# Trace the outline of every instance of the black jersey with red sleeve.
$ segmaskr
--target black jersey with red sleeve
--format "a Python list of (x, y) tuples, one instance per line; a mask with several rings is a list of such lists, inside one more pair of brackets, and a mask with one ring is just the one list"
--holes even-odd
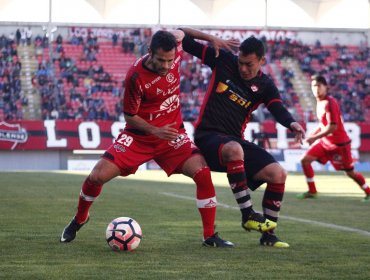
[(212, 69), (212, 74), (208, 88), (196, 126), (196, 133), (211, 131), (243, 138), (245, 129), (252, 116), (252, 112), (257, 109), (260, 104), (264, 104), (269, 111), (273, 114), (277, 121), (288, 128), (294, 120), (290, 113), (284, 107), (278, 90), (271, 79), (261, 71), (258, 74), (254, 79), (247, 81), (241, 78), (238, 68), (238, 57), (230, 52), (221, 49), (219, 55), (216, 59), (214, 47), (204, 45), (196, 41), (190, 36), (186, 35), (183, 41), (183, 50), (197, 57)]

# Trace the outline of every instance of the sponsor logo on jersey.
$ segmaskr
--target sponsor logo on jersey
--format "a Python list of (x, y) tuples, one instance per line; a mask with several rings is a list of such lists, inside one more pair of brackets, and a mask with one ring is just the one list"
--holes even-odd
[(249, 101), (245, 99), (239, 95), (231, 91), (232, 92), (229, 96), (229, 99), (236, 103), (237, 104), (242, 107), (247, 108), (251, 105), (251, 101)]
[(158, 95), (162, 94), (164, 96), (171, 95), (176, 92), (177, 89), (179, 89), (180, 85), (178, 84), (177, 83), (174, 87), (170, 88), (166, 91), (163, 90), (159, 88), (157, 88), (157, 90), (156, 94)]
[(11, 124), (4, 122), (0, 122), (0, 142), (9, 142), (10, 148), (12, 150), (16, 147), (18, 143), (24, 143), (27, 141), (28, 135), (26, 129), (21, 127), (20, 124)]
[(247, 108), (251, 105), (251, 101), (249, 101), (243, 97), (241, 96), (242, 92), (243, 91), (230, 80), (227, 80), (226, 83), (220, 82), (218, 84), (216, 88), (216, 93), (221, 94), (226, 92), (227, 90), (228, 94), (228, 98), (237, 104), (242, 107)]
[(179, 108), (180, 104), (179, 98), (178, 95), (173, 95), (169, 97), (160, 105), (160, 106), (159, 110), (154, 112), (150, 114), (150, 120), (153, 120), (170, 113), (174, 111)]
[(164, 92), (162, 89), (158, 88), (157, 89), (156, 94), (159, 95), (159, 94), (163, 94)]
[(180, 61), (181, 57), (182, 56), (177, 56), (175, 60), (174, 59), (174, 63), (171, 65), (171, 69), (174, 69), (175, 68), (177, 63)]
[[(160, 106), (160, 111), (167, 110), (172, 109), (170, 108), (176, 109), (178, 108), (180, 101), (179, 103), (179, 99), (177, 95), (167, 98)], [(169, 111), (172, 112), (173, 110)], [(177, 108), (174, 108), (175, 107)]]
[(117, 153), (118, 152), (126, 152), (125, 146), (124, 148), (123, 146), (118, 144), (114, 144), (113, 148), (114, 147)]
[(179, 148), (186, 143), (190, 142), (190, 140), (187, 136), (186, 134), (179, 134), (177, 138), (175, 140), (169, 141), (169, 145), (174, 147), (174, 149), (178, 149)]
[(225, 92), (228, 88), (229, 87), (225, 84), (221, 82), (220, 81), (217, 85), (216, 89), (216, 93), (220, 94)]
[(161, 76), (156, 77), (154, 80), (153, 80), (148, 83), (145, 84), (145, 88), (148, 89), (153, 85), (158, 82), (161, 78)]

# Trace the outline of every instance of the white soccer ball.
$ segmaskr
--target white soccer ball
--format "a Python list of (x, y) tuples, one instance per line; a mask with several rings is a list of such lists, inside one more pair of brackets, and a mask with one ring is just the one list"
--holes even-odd
[(106, 230), (106, 239), (109, 246), (115, 251), (132, 251), (136, 249), (139, 245), (142, 238), (142, 231), (140, 225), (133, 219), (129, 217), (119, 217), (110, 222)]

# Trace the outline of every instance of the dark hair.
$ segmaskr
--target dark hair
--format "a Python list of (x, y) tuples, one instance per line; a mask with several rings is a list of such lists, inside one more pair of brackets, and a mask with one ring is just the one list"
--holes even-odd
[(255, 53), (258, 58), (262, 58), (265, 54), (265, 49), (264, 45), (262, 41), (253, 36), (251, 36), (243, 41), (240, 46), (239, 49), (242, 53), (243, 55), (247, 55)]
[(149, 49), (154, 53), (159, 49), (163, 49), (163, 51), (167, 52), (172, 50), (176, 48), (177, 46), (177, 41), (174, 35), (168, 31), (164, 31), (160, 30), (161, 31), (158, 31), (152, 36), (150, 45)]
[(327, 86), (327, 82), (324, 76), (318, 75), (313, 75), (312, 77), (311, 75), (311, 80), (324, 85)]

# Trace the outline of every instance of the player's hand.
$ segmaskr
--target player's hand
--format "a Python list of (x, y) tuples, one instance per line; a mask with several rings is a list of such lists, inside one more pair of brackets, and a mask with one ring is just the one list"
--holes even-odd
[(211, 42), (215, 50), (215, 57), (218, 57), (219, 55), (219, 50), (223, 48), (230, 51), (230, 52), (234, 52), (240, 46), (240, 42), (239, 41), (234, 39), (224, 40), (220, 38), (216, 37), (211, 41)]
[(178, 135), (178, 130), (172, 126), (176, 126), (176, 122), (175, 122), (166, 125), (162, 127), (158, 127), (151, 133), (161, 139), (166, 140), (174, 140), (176, 139)]
[(296, 133), (295, 137), (295, 141), (298, 143), (303, 144), (303, 140), (305, 137), (305, 131), (301, 125), (297, 122), (293, 122), (292, 124), (291, 122), (290, 128)]
[(305, 141), (306, 142), (310, 145), (312, 145), (317, 139), (317, 138), (313, 136), (310, 136), (306, 138)]

